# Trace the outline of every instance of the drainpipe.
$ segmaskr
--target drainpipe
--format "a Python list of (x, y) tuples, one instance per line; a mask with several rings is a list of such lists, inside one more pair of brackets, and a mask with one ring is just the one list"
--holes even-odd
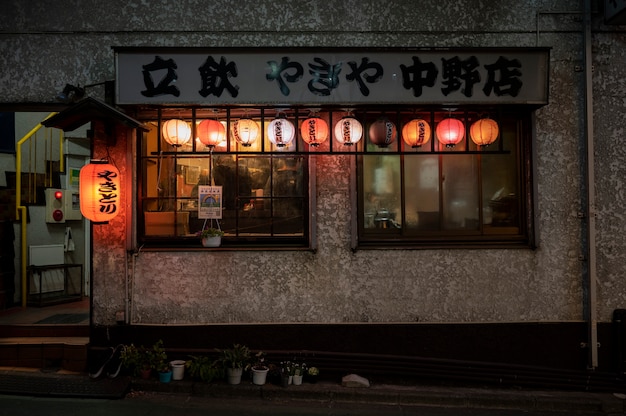
[(593, 112), (592, 59), (591, 14), (591, 0), (583, 0), (584, 14), (584, 45), (585, 103), (585, 139), (587, 164), (586, 169), (586, 192), (587, 244), (586, 250), (587, 264), (588, 294), (587, 307), (588, 331), (589, 369), (596, 369), (598, 365), (597, 316), (597, 293), (596, 240), (596, 209), (595, 190)]
[(26, 207), (21, 204), (21, 179), (22, 155), (21, 146), (24, 143), (42, 127), (45, 120), (57, 114), (56, 111), (48, 115), (42, 122), (38, 124), (17, 142), (16, 157), (16, 210), (15, 212), (16, 218), (20, 218), (21, 224), (21, 284), (22, 288), (21, 299), (22, 307), (26, 307), (27, 303), (27, 265), (27, 222)]

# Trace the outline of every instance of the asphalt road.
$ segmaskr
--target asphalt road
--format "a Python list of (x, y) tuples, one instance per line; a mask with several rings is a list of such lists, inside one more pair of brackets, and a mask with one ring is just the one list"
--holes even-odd
[[(0, 396), (0, 416), (101, 416), (105, 415), (126, 416), (170, 416), (174, 415), (195, 416), (286, 416), (290, 415), (315, 416), (327, 415), (333, 416), (481, 416), (573, 416), (572, 413), (501, 409), (474, 409), (459, 407), (433, 407), (353, 403), (336, 403), (309, 401), (275, 401), (251, 399), (230, 400), (174, 394), (152, 393), (134, 393), (121, 400), (50, 398), (42, 398), (26, 396)], [(576, 416), (599, 416), (608, 414), (596, 412), (576, 413)]]

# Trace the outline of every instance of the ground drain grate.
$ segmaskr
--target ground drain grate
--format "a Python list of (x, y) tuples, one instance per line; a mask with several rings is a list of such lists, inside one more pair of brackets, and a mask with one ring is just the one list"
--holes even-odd
[(87, 376), (48, 374), (37, 373), (27, 374), (3, 373), (0, 377), (0, 394), (65, 397), (98, 398), (119, 399), (124, 397), (130, 388), (130, 381), (128, 377), (93, 379)]

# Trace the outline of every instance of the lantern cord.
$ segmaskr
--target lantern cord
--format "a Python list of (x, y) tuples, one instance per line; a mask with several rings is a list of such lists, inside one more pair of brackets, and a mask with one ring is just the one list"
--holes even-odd
[(162, 150), (160, 150), (159, 153), (159, 164), (157, 178), (157, 183), (156, 188), (158, 192), (161, 192), (162, 190), (161, 186), (160, 188), (160, 183), (162, 164)]

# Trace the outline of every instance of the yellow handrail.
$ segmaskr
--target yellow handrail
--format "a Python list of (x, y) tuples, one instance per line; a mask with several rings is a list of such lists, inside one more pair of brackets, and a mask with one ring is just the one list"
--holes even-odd
[(36, 126), (28, 133), (17, 142), (16, 157), (16, 209), (15, 213), (16, 217), (20, 219), (21, 223), (21, 276), (22, 288), (21, 299), (22, 307), (25, 307), (27, 303), (27, 276), (26, 272), (27, 266), (27, 228), (26, 207), (21, 204), (21, 176), (22, 158), (21, 145), (25, 142), (41, 128), (43, 127), (42, 122), (58, 113), (54, 112), (48, 115), (43, 121)]

